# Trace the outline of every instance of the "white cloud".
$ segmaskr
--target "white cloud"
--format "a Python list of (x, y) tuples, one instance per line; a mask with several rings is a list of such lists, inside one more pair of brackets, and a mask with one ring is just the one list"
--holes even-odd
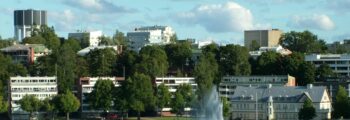
[(311, 29), (324, 30), (328, 31), (329, 30), (333, 30), (335, 27), (335, 25), (331, 19), (331, 18), (326, 15), (322, 14), (314, 14), (310, 16), (298, 16), (298, 15), (293, 17), (289, 20), (288, 25), (289, 27), (305, 29)]
[(114, 4), (111, 2), (104, 0), (64, 0), (64, 2), (63, 3), (70, 6), (79, 8), (83, 10), (88, 11), (92, 13), (127, 13), (134, 12), (137, 10), (133, 9), (129, 9), (121, 6), (118, 6)]
[(239, 32), (247, 29), (251, 29), (254, 27), (253, 22), (253, 16), (250, 10), (234, 2), (228, 2), (224, 4), (213, 4), (201, 5), (197, 7), (190, 11), (186, 12), (179, 13), (175, 16), (175, 20), (180, 23), (183, 24), (189, 25), (193, 24), (197, 24), (203, 27), (208, 31), (213, 32)]
[(50, 21), (53, 21), (55, 25), (55, 28), (59, 31), (70, 31), (74, 29), (74, 25), (77, 21), (81, 21), (79, 20), (81, 19), (70, 10), (69, 9), (65, 10), (61, 12), (48, 12), (50, 20), (51, 18), (52, 20)]

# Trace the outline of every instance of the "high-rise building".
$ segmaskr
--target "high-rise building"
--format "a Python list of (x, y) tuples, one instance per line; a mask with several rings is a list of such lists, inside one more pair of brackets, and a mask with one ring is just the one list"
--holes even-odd
[(244, 31), (244, 46), (250, 49), (251, 46), (254, 41), (261, 47), (270, 47), (277, 46), (279, 44), (280, 38), (283, 32), (281, 30), (275, 29), (271, 29), (273, 30), (250, 30)]
[(305, 55), (305, 61), (312, 63), (318, 68), (320, 65), (325, 64), (329, 65), (329, 66), (333, 71), (335, 73), (339, 76), (349, 76), (350, 74), (350, 54), (308, 54), (310, 55)]
[(39, 29), (41, 25), (47, 25), (47, 12), (43, 10), (37, 10), (29, 9), (27, 10), (15, 10), (14, 13), (14, 31), (15, 39), (19, 41), (20, 41), (26, 37), (30, 37), (32, 32), (35, 28)]
[(143, 47), (149, 45), (160, 44), (160, 45), (164, 44), (168, 44), (172, 41), (170, 41), (171, 37), (176, 33), (172, 30), (172, 28), (168, 26), (149, 26), (145, 27), (135, 28), (135, 30), (127, 33), (127, 37), (129, 41), (129, 45), (133, 51), (138, 51)]

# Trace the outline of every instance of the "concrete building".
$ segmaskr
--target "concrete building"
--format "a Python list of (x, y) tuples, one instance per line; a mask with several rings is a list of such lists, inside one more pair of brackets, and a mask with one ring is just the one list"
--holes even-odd
[[(94, 88), (93, 88), (97, 81), (100, 80), (111, 80), (115, 86), (115, 87), (119, 87), (122, 81), (124, 81), (124, 77), (81, 77), (78, 84), (79, 84), (78, 92), (80, 100), (81, 105), (81, 109), (82, 117), (85, 118), (91, 115), (98, 115), (104, 111), (102, 110), (97, 110), (90, 107), (89, 106), (89, 102), (88, 104), (87, 98), (88, 94), (92, 92)], [(110, 110), (110, 112), (116, 112), (116, 110)]]
[(346, 76), (347, 77), (342, 76), (340, 77), (329, 77), (324, 79), (326, 80), (322, 81), (317, 81), (313, 83), (315, 87), (316, 86), (326, 86), (328, 90), (329, 94), (332, 99), (332, 102), (336, 100), (336, 96), (339, 89), (339, 86), (343, 86), (346, 90), (349, 98), (350, 96), (350, 78)]
[(334, 73), (335, 73), (341, 76), (350, 76), (350, 54), (311, 54), (305, 56), (305, 61), (306, 61), (313, 63), (316, 67), (318, 67), (323, 64), (327, 64), (330, 66)]
[(221, 97), (225, 97), (229, 99), (228, 100), (232, 99), (233, 96), (236, 92), (236, 88), (239, 86), (247, 86), (265, 86), (268, 84), (275, 86), (296, 86), (296, 82), (295, 77), (287, 75), (279, 75), (277, 76), (272, 75), (268, 76), (225, 76), (223, 77), (219, 86), (219, 92)]
[(132, 50), (137, 51), (141, 50), (141, 48), (148, 45), (152, 45), (156, 44), (159, 45), (168, 44), (171, 42), (170, 39), (175, 33), (171, 27), (167, 26), (147, 26), (145, 27), (135, 28), (135, 30), (127, 33), (127, 37), (129, 41), (129, 46), (130, 46)]
[(121, 45), (117, 45), (113, 46), (90, 46), (83, 49), (77, 52), (77, 54), (81, 56), (85, 56), (87, 54), (91, 51), (96, 49), (100, 49), (111, 48), (115, 50), (117, 54), (121, 54), (123, 50), (123, 46)]
[(280, 38), (283, 32), (281, 30), (275, 29), (271, 29), (273, 30), (250, 30), (244, 31), (244, 46), (250, 49), (251, 45), (254, 40), (261, 46), (259, 47), (270, 47), (277, 46), (279, 44)]
[(249, 53), (252, 58), (257, 59), (262, 53), (270, 51), (278, 53), (284, 56), (292, 54), (292, 51), (288, 50), (289, 49), (284, 48), (280, 45), (276, 45), (278, 46), (268, 47), (260, 47), (259, 50), (255, 51), (250, 51)]
[(16, 40), (21, 41), (26, 37), (30, 37), (33, 30), (35, 29), (39, 29), (41, 25), (47, 25), (47, 12), (43, 10), (37, 10), (30, 9), (26, 10), (15, 10), (14, 13), (14, 35)]
[(68, 38), (73, 38), (79, 41), (79, 43), (84, 43), (83, 45), (85, 45), (85, 41), (86, 42), (88, 42), (88, 44), (86, 44), (86, 46), (81, 46), (83, 47), (94, 46), (98, 46), (100, 42), (100, 38), (103, 34), (102, 35), (102, 31), (89, 31), (91, 32), (85, 31), (76, 31), (78, 32), (70, 33), (68, 34)]
[(21, 44), (17, 44), (15, 45), (0, 49), (0, 50), (3, 54), (11, 56), (13, 61), (16, 63), (22, 63), (26, 65), (29, 64), (33, 64), (35, 60), (39, 57), (47, 55), (52, 51), (50, 50), (42, 44), (27, 44), (23, 45)]
[(311, 84), (306, 86), (273, 86), (271, 85), (255, 87), (248, 87), (238, 86), (236, 90), (237, 91), (233, 96), (231, 100), (231, 118), (233, 119), (256, 120), (256, 119), (263, 120), (298, 120), (298, 113), (302, 106), (305, 100), (308, 99), (312, 101), (316, 111), (317, 116), (313, 119), (318, 120), (331, 119), (331, 109), (332, 111), (331, 103), (331, 99), (327, 91), (326, 87), (320, 86), (312, 86)]
[(29, 113), (22, 110), (19, 105), (18, 102), (20, 100), (26, 95), (35, 95), (38, 99), (43, 100), (43, 99), (55, 96), (58, 92), (57, 87), (57, 78), (55, 77), (23, 77), (17, 76), (19, 77), (10, 77), (10, 79), (8, 83), (8, 99), (11, 116), (10, 115), (11, 119), (16, 120), (25, 120), (29, 118)]
[[(193, 77), (156, 77), (155, 82), (156, 86), (158, 86), (163, 83), (165, 83), (163, 84), (169, 88), (169, 92), (172, 94), (172, 98), (173, 98), (176, 91), (179, 85), (180, 86), (182, 84), (188, 84), (192, 87), (193, 91), (196, 91), (197, 89), (197, 83), (195, 82), (195, 78)], [(168, 107), (164, 107), (162, 111), (167, 112), (168, 112), (172, 109)], [(190, 111), (190, 108), (185, 108), (185, 111)]]

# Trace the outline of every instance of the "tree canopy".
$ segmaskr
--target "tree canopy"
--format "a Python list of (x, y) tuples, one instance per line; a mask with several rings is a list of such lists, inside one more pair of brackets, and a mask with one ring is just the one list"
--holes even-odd
[(198, 85), (198, 90), (200, 98), (201, 97), (205, 96), (203, 95), (208, 92), (209, 89), (210, 91), (212, 86), (214, 82), (214, 81), (218, 81), (217, 75), (218, 73), (218, 65), (214, 57), (214, 54), (210, 53), (206, 53), (208, 54), (201, 54), (199, 61), (195, 67), (194, 72), (195, 80)]
[(322, 53), (326, 52), (327, 48), (324, 41), (320, 39), (314, 34), (309, 31), (305, 31), (301, 32), (292, 31), (290, 32), (284, 33), (281, 38), (280, 44), (284, 47), (292, 51), (300, 52), (305, 53)]
[(245, 47), (243, 47), (238, 45), (228, 44), (230, 45), (222, 46), (219, 48), (220, 54), (219, 52), (220, 60), (219, 59), (220, 67), (220, 74), (225, 75), (250, 75), (251, 71), (251, 68), (248, 60), (250, 55), (248, 49)]
[(332, 118), (333, 118), (337, 119), (342, 117), (346, 119), (350, 118), (349, 109), (350, 111), (350, 105), (349, 101), (350, 102), (348, 98), (348, 95), (345, 88), (343, 86), (339, 86), (338, 91), (336, 95), (336, 99), (333, 105), (334, 111), (332, 113)]
[(80, 103), (78, 99), (72, 92), (68, 91), (64, 92), (66, 93), (57, 96), (58, 98), (58, 102), (57, 102), (55, 107), (59, 109), (62, 112), (66, 113), (66, 116), (67, 120), (69, 120), (69, 113), (74, 112), (78, 110), (80, 106)]
[(105, 111), (110, 110), (112, 106), (113, 98), (113, 93), (112, 93), (114, 89), (114, 85), (112, 80), (97, 80), (97, 82), (95, 83), (93, 91), (88, 95), (88, 100), (91, 107), (97, 109), (101, 109)]
[(145, 74), (150, 76), (154, 78), (154, 77), (159, 76), (165, 76), (167, 73), (169, 65), (167, 59), (168, 59), (166, 54), (164, 50), (159, 46), (147, 46), (142, 48), (139, 55), (140, 55), (140, 60), (136, 67), (137, 72)]
[(299, 110), (298, 117), (301, 120), (312, 120), (315, 116), (316, 118), (316, 111), (311, 100), (310, 99), (306, 99), (304, 102), (304, 103), (301, 109)]
[(36, 95), (27, 95), (23, 96), (21, 100), (20, 99), (19, 104), (22, 110), (23, 109), (25, 111), (29, 112), (30, 114), (30, 118), (34, 117), (33, 116), (33, 114), (31, 113), (38, 111), (40, 109), (41, 105), (41, 103), (39, 99), (34, 96)]

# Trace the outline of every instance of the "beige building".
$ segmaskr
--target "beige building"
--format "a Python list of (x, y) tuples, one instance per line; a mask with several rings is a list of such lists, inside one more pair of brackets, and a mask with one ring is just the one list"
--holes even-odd
[(277, 46), (279, 44), (280, 38), (283, 32), (281, 30), (275, 29), (271, 29), (273, 30), (250, 30), (244, 31), (244, 46), (247, 46), (245, 47), (250, 48), (253, 41), (255, 40), (260, 46), (261, 47), (270, 47)]

